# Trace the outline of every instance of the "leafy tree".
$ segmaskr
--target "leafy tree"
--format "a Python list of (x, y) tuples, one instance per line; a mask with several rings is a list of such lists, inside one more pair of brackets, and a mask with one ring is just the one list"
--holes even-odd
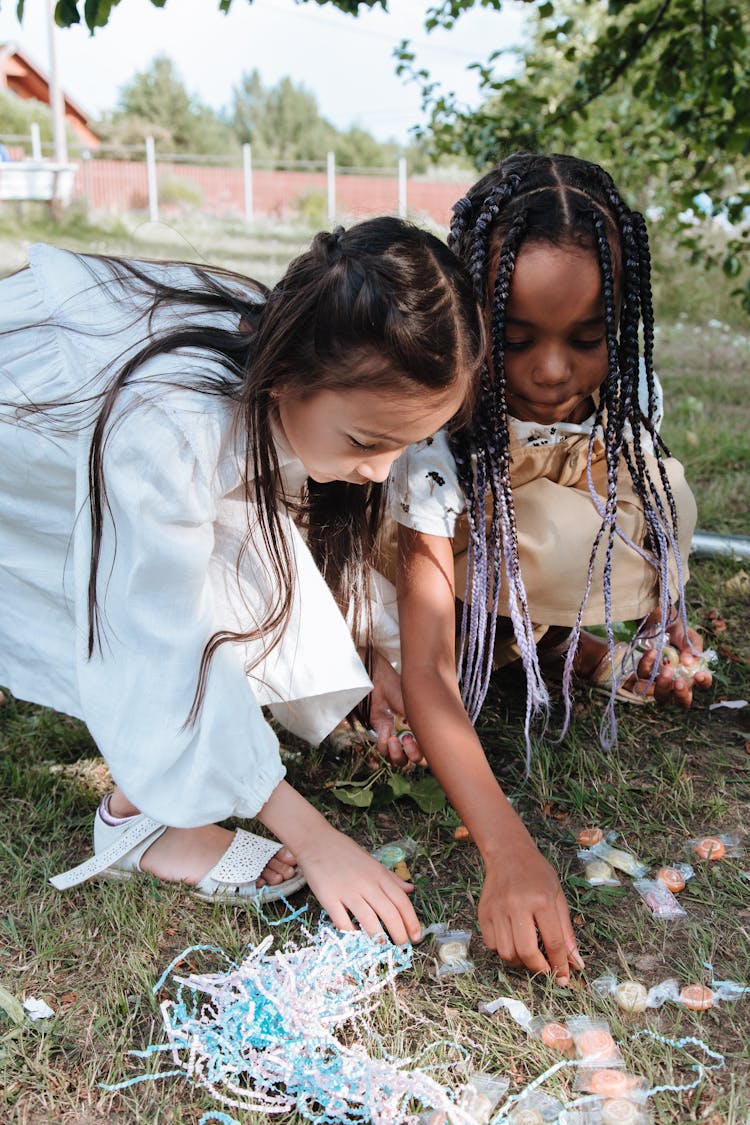
[(333, 147), (337, 131), (320, 113), (315, 95), (301, 85), (297, 86), (287, 77), (280, 80), (277, 85), (269, 89), (264, 88), (257, 69), (244, 75), (233, 93), (233, 103), (230, 119), (241, 142), (250, 142), (258, 159), (276, 161), (320, 160), (325, 152)]
[(136, 137), (143, 138), (145, 132), (150, 132), (163, 143), (169, 145), (177, 152), (212, 153), (234, 151), (238, 146), (234, 131), (211, 110), (188, 93), (171, 60), (167, 56), (161, 55), (155, 58), (147, 69), (138, 73), (120, 92), (118, 107), (103, 129), (109, 141), (124, 143), (137, 143)]
[[(29, 137), (31, 123), (39, 124), (40, 138), (43, 144), (52, 143), (53, 133), (52, 114), (49, 106), (35, 99), (22, 98), (11, 91), (3, 90), (0, 94), (0, 134), (7, 136), (13, 135)], [(80, 147), (80, 140), (69, 125), (66, 130), (69, 149), (73, 150)]]
[[(399, 50), (399, 70), (421, 83), (424, 108), (429, 112), (432, 147), (437, 152), (464, 152), (482, 169), (512, 149), (573, 151), (604, 163), (642, 204), (658, 204), (667, 225), (694, 258), (720, 265), (731, 278), (739, 275), (748, 259), (750, 183), (750, 6), (740, 0), (538, 0), (534, 4), (527, 43), (520, 50), (518, 72), (509, 78), (497, 75), (498, 50), (476, 65), (485, 99), (478, 111), (467, 110), (437, 88), (405, 42)], [(451, 26), (462, 13), (483, 0), (445, 0), (428, 13), (428, 26)], [(710, 218), (736, 224), (717, 251), (716, 229), (705, 229)], [(739, 293), (750, 312), (750, 281)]]
[(229, 119), (240, 141), (252, 143), (254, 159), (272, 162), (299, 161), (320, 161), (327, 151), (334, 151), (338, 167), (372, 167), (393, 166), (398, 158), (398, 144), (378, 142), (369, 132), (356, 125), (341, 132), (321, 115), (315, 95), (302, 85), (295, 85), (287, 76), (270, 88), (265, 87), (257, 70), (243, 74), (238, 86), (234, 88)]

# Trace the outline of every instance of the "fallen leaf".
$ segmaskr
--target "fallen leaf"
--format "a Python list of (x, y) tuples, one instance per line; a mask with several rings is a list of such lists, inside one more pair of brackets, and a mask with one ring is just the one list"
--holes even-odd
[(17, 1024), (21, 1024), (25, 1022), (24, 1010), (21, 1002), (0, 984), (0, 1009), (4, 1010), (9, 1017)]
[(586, 923), (585, 917), (581, 913), (574, 915), (572, 920), (574, 925), (579, 928), (582, 928)]

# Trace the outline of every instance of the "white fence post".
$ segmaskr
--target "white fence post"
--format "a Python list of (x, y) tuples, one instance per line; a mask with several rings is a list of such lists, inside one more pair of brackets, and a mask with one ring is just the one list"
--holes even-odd
[(407, 159), (403, 156), (398, 159), (398, 214), (402, 219), (407, 217)]
[(244, 143), (242, 147), (244, 198), (245, 219), (250, 224), (253, 220), (253, 212), (254, 208), (253, 195), (252, 168), (252, 152), (250, 143)]
[(336, 186), (335, 179), (336, 173), (335, 154), (329, 151), (327, 154), (327, 205), (328, 221), (331, 226), (335, 223), (336, 211)]
[(145, 140), (146, 153), (147, 175), (149, 210), (149, 217), (152, 222), (159, 222), (157, 173), (156, 168), (155, 144), (153, 136), (147, 136)]
[(38, 123), (32, 122), (30, 126), (31, 155), (33, 160), (38, 161), (42, 161), (42, 152), (40, 127)]

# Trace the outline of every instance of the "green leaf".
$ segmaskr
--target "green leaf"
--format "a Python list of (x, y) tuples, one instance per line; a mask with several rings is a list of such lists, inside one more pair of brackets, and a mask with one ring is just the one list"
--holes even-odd
[(446, 806), (446, 795), (436, 779), (431, 775), (427, 775), (411, 785), (409, 795), (423, 812), (428, 813), (443, 810)]
[(402, 773), (394, 773), (387, 779), (387, 785), (392, 792), (394, 797), (398, 798), (405, 795), (410, 795), (414, 784)]
[(733, 254), (726, 254), (722, 260), (722, 270), (727, 277), (734, 278), (740, 274), (742, 267), (739, 258)]
[(68, 27), (81, 22), (76, 0), (59, 0), (55, 7), (54, 17), (56, 25), (60, 27)]
[(0, 1006), (16, 1024), (22, 1024), (26, 1022), (26, 1016), (21, 1002), (0, 984)]
[(365, 789), (355, 786), (341, 786), (333, 789), (333, 794), (341, 803), (352, 806), (363, 808), (369, 808), (372, 802), (373, 794), (371, 789)]

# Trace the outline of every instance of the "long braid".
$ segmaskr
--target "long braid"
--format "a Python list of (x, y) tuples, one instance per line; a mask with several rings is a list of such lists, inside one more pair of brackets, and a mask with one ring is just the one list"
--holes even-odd
[[(531, 690), (527, 693), (526, 730), (527, 764), (530, 764), (530, 720), (533, 712), (548, 705), (548, 694), (540, 672), (526, 596), (521, 575), (510, 476), (510, 461), (504, 369), (504, 319), (517, 248), (522, 240), (525, 223), (521, 214), (505, 239), (498, 266), (493, 298), (492, 326), (493, 376), (485, 364), (480, 389), (480, 403), (469, 429), (453, 436), (451, 443), (466, 501), (469, 530), (469, 559), (460, 638), (460, 666), (464, 703), (473, 722), (477, 717), (488, 688), (492, 668), (503, 567), (508, 581), (510, 612)], [(478, 212), (466, 196), (455, 205), (449, 244), (465, 257), (478, 298), (485, 304), (488, 300), (491, 233), (503, 206), (519, 188), (520, 176), (513, 174), (490, 190)], [(488, 521), (488, 497), (493, 507)]]
[[(658, 634), (658, 654), (650, 680), (652, 684), (658, 673), (665, 630), (675, 617), (669, 586), (669, 555), (675, 560), (679, 595), (678, 609), (686, 634), (687, 628), (683, 570), (678, 537), (678, 512), (662, 455), (669, 453), (656, 428), (656, 395), (653, 362), (654, 323), (651, 284), (651, 257), (645, 221), (640, 213), (629, 211), (608, 174), (598, 169), (612, 212), (616, 215), (624, 246), (633, 246), (633, 263), (629, 261), (626, 253), (623, 271), (625, 286), (634, 285), (637, 279), (640, 318), (643, 328), (643, 355), (648, 403), (646, 418), (641, 412), (636, 385), (633, 396), (633, 409), (628, 412), (633, 456), (625, 446), (624, 458), (636, 491), (643, 503), (651, 561), (659, 575), (660, 607), (660, 626)], [(649, 434), (654, 452), (659, 479), (660, 489), (654, 481), (642, 453), (641, 426)], [(638, 373), (638, 318), (633, 326), (633, 369)], [(669, 515), (664, 510), (663, 497), (666, 497)]]

